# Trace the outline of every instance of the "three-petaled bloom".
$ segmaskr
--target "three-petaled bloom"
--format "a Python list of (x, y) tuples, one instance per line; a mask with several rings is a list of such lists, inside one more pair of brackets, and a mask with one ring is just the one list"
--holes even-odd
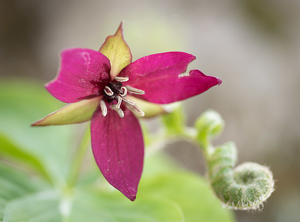
[(72, 103), (31, 125), (35, 126), (56, 125), (78, 123), (91, 120), (91, 138), (92, 148), (95, 160), (100, 170), (108, 182), (132, 201), (136, 199), (137, 188), (142, 174), (144, 153), (144, 146), (142, 132), (138, 120), (135, 115), (141, 116), (145, 114), (138, 105), (140, 101), (151, 104), (158, 110), (160, 106), (155, 104), (167, 104), (186, 99), (199, 94), (220, 83), (220, 79), (211, 76), (207, 76), (198, 70), (191, 70), (188, 75), (179, 75), (185, 72), (189, 63), (196, 58), (192, 55), (182, 52), (167, 52), (144, 57), (132, 62), (132, 56), (129, 48), (123, 38), (121, 23), (115, 35), (109, 36), (98, 51), (88, 49), (78, 48), (64, 50), (61, 54), (61, 66), (56, 79), (44, 86), (54, 97), (63, 102)]

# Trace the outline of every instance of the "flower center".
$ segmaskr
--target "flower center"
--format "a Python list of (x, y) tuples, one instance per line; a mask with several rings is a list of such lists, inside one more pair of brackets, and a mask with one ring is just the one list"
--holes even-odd
[(115, 77), (114, 81), (110, 82), (109, 83), (104, 89), (104, 97), (100, 102), (100, 106), (102, 113), (103, 117), (107, 115), (107, 107), (105, 101), (109, 104), (110, 104), (110, 108), (114, 110), (118, 113), (121, 118), (124, 117), (124, 113), (122, 109), (121, 108), (121, 104), (123, 100), (126, 106), (126, 107), (137, 114), (141, 116), (144, 116), (144, 112), (136, 105), (136, 103), (126, 98), (127, 93), (137, 94), (140, 95), (145, 94), (145, 92), (139, 89), (129, 86), (123, 86), (122, 82), (126, 82), (130, 79), (127, 77)]
[(108, 103), (114, 102), (113, 101), (118, 99), (118, 96), (126, 96), (127, 91), (126, 87), (122, 86), (122, 83), (120, 82), (109, 82), (108, 86), (105, 87), (104, 92), (105, 92), (104, 95), (106, 98)]

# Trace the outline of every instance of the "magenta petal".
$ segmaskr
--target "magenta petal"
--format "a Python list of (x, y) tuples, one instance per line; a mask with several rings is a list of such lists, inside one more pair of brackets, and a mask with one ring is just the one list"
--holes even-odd
[(139, 98), (146, 100), (150, 102), (161, 104), (165, 104), (183, 100), (191, 97), (195, 96), (204, 92), (215, 85), (219, 85), (223, 82), (219, 78), (205, 75), (201, 71), (197, 70), (191, 70), (188, 75), (183, 75), (178, 77), (172, 76), (167, 77), (164, 79), (160, 79), (157, 81), (152, 81), (148, 82), (148, 80), (143, 84), (134, 87), (144, 90), (146, 93)]
[(77, 102), (83, 99), (92, 98), (90, 97), (98, 96), (110, 79), (110, 61), (104, 55), (99, 52), (89, 49), (75, 48), (73, 49), (67, 49), (62, 51), (61, 56), (61, 66), (56, 79), (46, 84), (46, 88), (54, 97), (63, 102), (70, 103)]
[(123, 69), (119, 76), (129, 76), (129, 81), (124, 84), (143, 90), (146, 94), (135, 97), (143, 99), (150, 102), (162, 104), (170, 103), (186, 99), (199, 94), (207, 90), (211, 87), (218, 84), (220, 80), (215, 77), (205, 75), (198, 70), (194, 70), (190, 71), (190, 75), (179, 75), (186, 71), (188, 65), (195, 57), (189, 54), (181, 52), (167, 52), (169, 53), (164, 53), (147, 56), (137, 60)]
[(109, 183), (121, 192), (128, 198), (133, 201), (136, 197), (137, 189), (142, 173), (144, 153), (144, 146), (142, 132), (139, 123), (137, 119), (130, 110), (126, 109), (124, 113), (125, 114), (124, 118), (120, 118), (116, 112), (108, 108), (108, 113), (106, 117), (103, 117), (101, 111), (98, 109), (94, 114), (91, 123), (91, 138), (93, 154), (96, 162), (103, 175)]

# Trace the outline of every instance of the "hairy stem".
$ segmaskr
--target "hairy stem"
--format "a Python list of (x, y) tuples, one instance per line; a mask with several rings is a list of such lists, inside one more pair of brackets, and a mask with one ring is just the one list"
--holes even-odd
[(228, 142), (221, 146), (214, 147), (211, 142), (213, 138), (220, 134), (224, 127), (224, 121), (218, 113), (212, 110), (207, 111), (196, 120), (195, 128), (185, 127), (182, 122), (175, 119), (181, 115), (180, 110), (176, 110), (176, 113), (163, 118), (166, 126), (165, 130), (158, 134), (150, 145), (150, 147), (156, 147), (156, 149), (152, 148), (152, 150), (159, 150), (167, 143), (183, 140), (196, 144), (202, 151), (206, 162), (208, 173), (208, 179), (215, 193), (227, 207), (237, 210), (259, 209), (262, 205), (269, 197), (274, 190), (274, 182), (272, 173), (267, 167), (254, 163), (244, 163), (234, 169), (237, 159), (237, 150), (233, 142)]

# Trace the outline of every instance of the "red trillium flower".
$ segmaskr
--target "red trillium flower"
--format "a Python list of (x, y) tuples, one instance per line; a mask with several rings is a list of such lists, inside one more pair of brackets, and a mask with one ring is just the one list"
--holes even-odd
[(167, 104), (186, 99), (204, 92), (213, 86), (220, 84), (221, 80), (215, 77), (204, 75), (200, 70), (191, 70), (188, 74), (182, 75), (186, 70), (189, 63), (194, 60), (195, 56), (182, 52), (169, 52), (156, 54), (144, 57), (132, 62), (132, 56), (129, 48), (123, 39), (122, 28), (122, 23), (114, 36), (109, 36), (98, 51), (80, 48), (67, 49), (62, 51), (60, 69), (56, 78), (44, 87), (56, 98), (61, 101), (70, 104), (40, 120), (31, 125), (36, 126), (57, 125), (77, 123), (91, 120), (91, 138), (92, 148), (95, 160), (100, 170), (108, 182), (131, 200), (135, 200), (138, 186), (143, 169), (144, 145), (142, 131), (137, 116), (151, 115), (141, 109), (139, 105), (139, 101), (160, 109), (158, 104)]

